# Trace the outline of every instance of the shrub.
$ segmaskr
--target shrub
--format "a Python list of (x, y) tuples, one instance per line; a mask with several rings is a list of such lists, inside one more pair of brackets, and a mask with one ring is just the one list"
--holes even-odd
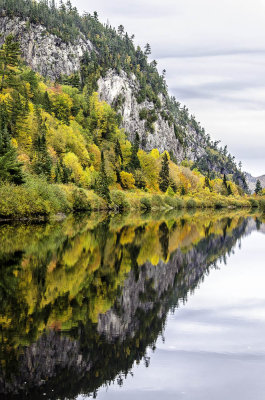
[(142, 210), (151, 210), (151, 203), (149, 198), (145, 197), (144, 197), (142, 198), (141, 198), (140, 202), (140, 206)]
[(216, 209), (220, 209), (225, 207), (225, 204), (220, 200), (216, 200), (214, 203), (214, 208)]
[(249, 202), (252, 208), (256, 208), (259, 207), (259, 204), (257, 200), (253, 198), (251, 198), (250, 197)]
[(160, 195), (153, 195), (151, 200), (152, 208), (154, 208), (158, 209), (163, 208), (164, 204), (163, 200)]
[(165, 203), (171, 207), (175, 209), (179, 209), (183, 208), (184, 204), (182, 200), (178, 198), (174, 198), (167, 196), (165, 198)]
[(197, 205), (195, 200), (193, 199), (189, 199), (186, 203), (186, 207), (189, 209), (197, 208), (196, 207)]
[(76, 188), (73, 193), (73, 210), (74, 212), (83, 211), (91, 211), (91, 205), (84, 190)]
[(122, 211), (131, 207), (126, 199), (126, 198), (125, 194), (121, 191), (111, 191), (111, 207), (112, 205), (114, 209), (119, 209), (117, 210)]

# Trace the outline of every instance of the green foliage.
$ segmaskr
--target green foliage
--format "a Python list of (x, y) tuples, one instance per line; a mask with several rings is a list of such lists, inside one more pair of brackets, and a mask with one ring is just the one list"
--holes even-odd
[(2, 92), (5, 86), (13, 87), (16, 86), (16, 68), (19, 64), (19, 56), (20, 54), (19, 43), (15, 41), (13, 36), (9, 35), (6, 39), (4, 44), (0, 49), (0, 73), (1, 77), (0, 88), (0, 92)]
[(129, 169), (134, 170), (140, 169), (140, 162), (138, 156), (138, 154), (140, 142), (139, 134), (137, 133), (136, 133), (134, 142), (131, 148), (131, 155), (129, 165)]
[(0, 184), (4, 182), (13, 183), (19, 185), (24, 183), (24, 179), (22, 171), (22, 163), (17, 161), (17, 156), (15, 148), (11, 144), (11, 139), (6, 126), (2, 129), (0, 125)]
[(196, 201), (193, 199), (189, 199), (186, 203), (186, 207), (189, 209), (193, 209), (196, 208)]
[(253, 198), (251, 198), (250, 197), (249, 202), (252, 208), (258, 208), (259, 206), (259, 204), (257, 200)]
[(157, 194), (156, 194), (152, 196), (151, 200), (151, 204), (152, 208), (157, 209), (165, 208), (164, 207), (164, 202), (161, 196)]
[(111, 197), (111, 202), (112, 208), (113, 208), (119, 211), (123, 211), (130, 208), (130, 206), (128, 202), (124, 193), (120, 191), (116, 190), (117, 191), (111, 191), (110, 195)]
[(99, 175), (96, 181), (95, 192), (101, 197), (109, 203), (110, 201), (110, 193), (108, 185), (108, 180), (105, 168), (105, 163), (104, 154), (102, 150), (101, 155), (101, 163)]
[(262, 192), (262, 188), (260, 180), (257, 180), (255, 190), (256, 195), (258, 195)]
[(166, 192), (168, 188), (169, 184), (169, 162), (167, 153), (165, 152), (163, 156), (161, 170), (159, 174), (159, 187), (162, 192)]
[(141, 209), (147, 211), (151, 210), (151, 202), (149, 198), (145, 197), (143, 197), (143, 199), (142, 197), (140, 201), (141, 207)]
[(80, 189), (76, 188), (73, 192), (73, 210), (74, 212), (85, 211), (91, 211), (91, 205), (85, 192), (83, 189)]

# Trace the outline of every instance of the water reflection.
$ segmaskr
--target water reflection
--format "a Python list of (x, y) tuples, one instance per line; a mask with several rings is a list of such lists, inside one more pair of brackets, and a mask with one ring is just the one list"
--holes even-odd
[(1, 271), (0, 290), (1, 308), (0, 312), (1, 342), (0, 392), (5, 398), (20, 397), (35, 398), (44, 397), (53, 399), (73, 398), (82, 393), (96, 396), (97, 389), (104, 384), (109, 384), (117, 377), (120, 384), (129, 373), (134, 362), (143, 359), (147, 367), (150, 361), (145, 352), (148, 346), (155, 347), (158, 336), (162, 334), (168, 311), (178, 307), (216, 265), (217, 260), (227, 258), (240, 237), (262, 227), (260, 219), (245, 218), (244, 212), (228, 215), (216, 214), (180, 215), (156, 215), (155, 220), (153, 216), (114, 216), (72, 217), (59, 223), (28, 225), (4, 225), (0, 227), (0, 265)]

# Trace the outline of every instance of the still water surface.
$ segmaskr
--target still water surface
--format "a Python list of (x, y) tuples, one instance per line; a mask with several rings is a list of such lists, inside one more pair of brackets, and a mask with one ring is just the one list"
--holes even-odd
[(153, 216), (77, 217), (46, 225), (0, 225), (0, 263), (1, 267), (0, 288), (1, 310), (0, 397), (6, 399), (68, 399), (96, 397), (100, 399), (218, 399), (260, 400), (265, 398), (265, 271), (264, 266), (265, 252), (264, 239), (265, 227), (260, 217), (249, 217), (239, 212), (233, 214), (159, 215)]

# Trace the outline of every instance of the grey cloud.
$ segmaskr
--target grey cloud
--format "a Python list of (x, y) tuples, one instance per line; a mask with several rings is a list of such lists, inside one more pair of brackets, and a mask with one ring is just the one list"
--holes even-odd
[(79, 9), (90, 12), (97, 11), (102, 22), (109, 21), (112, 26), (124, 25), (129, 34), (135, 34), (135, 43), (142, 46), (148, 41), (151, 45), (153, 58), (157, 59), (159, 70), (166, 69), (169, 90), (182, 104), (186, 104), (192, 114), (196, 114), (201, 123), (212, 136), (214, 140), (220, 139), (238, 159), (243, 161), (244, 168), (256, 175), (265, 173), (265, 164), (263, 154), (265, 143), (264, 126), (265, 128), (265, 76), (264, 72), (265, 56), (265, 27), (264, 22), (265, 0), (260, 0), (253, 5), (252, 0), (223, 0), (223, 2), (214, 2), (210, 0), (163, 0), (115, 0), (111, 1), (103, 0), (71, 0)]

